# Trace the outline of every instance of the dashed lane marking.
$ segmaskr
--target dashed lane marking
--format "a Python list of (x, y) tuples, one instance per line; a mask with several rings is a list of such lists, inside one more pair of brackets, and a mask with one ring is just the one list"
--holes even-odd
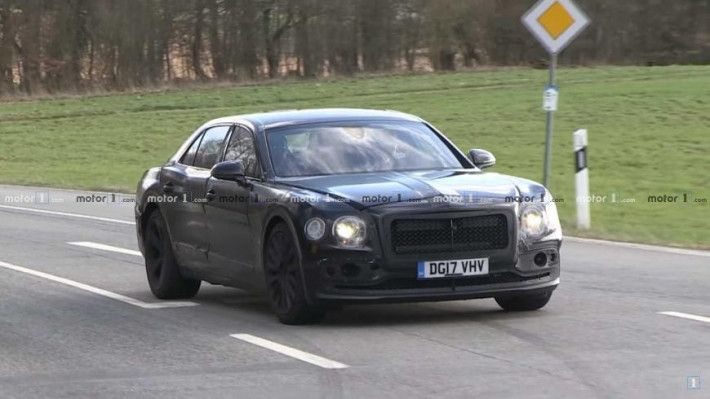
[(0, 261), (0, 267), (34, 276), (72, 287), (108, 298), (146, 309), (159, 309), (197, 306), (198, 303), (187, 301), (169, 301), (150, 303), (139, 300), (93, 286), (65, 278), (9, 263)]
[(118, 253), (142, 257), (142, 253), (140, 251), (117, 247), (99, 243), (91, 242), (66, 242), (70, 245), (89, 248)]
[(327, 369), (341, 369), (349, 367), (348, 365), (303, 351), (262, 338), (248, 334), (232, 334), (231, 337), (268, 349), (296, 359)]

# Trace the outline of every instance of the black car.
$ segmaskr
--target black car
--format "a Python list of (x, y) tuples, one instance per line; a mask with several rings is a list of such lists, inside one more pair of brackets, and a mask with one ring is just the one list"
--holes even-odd
[(162, 299), (188, 298), (197, 294), (201, 281), (266, 292), (279, 319), (287, 324), (305, 323), (322, 317), (326, 309), (349, 303), (452, 300), (493, 297), (505, 310), (534, 310), (545, 306), (559, 282), (561, 233), (555, 202), (545, 187), (529, 180), (481, 171), (495, 164), (495, 158), (488, 151), (473, 149), (466, 156), (440, 132), (419, 117), (397, 112), (353, 109), (320, 109), (261, 113), (216, 119), (199, 127), (168, 162), (145, 173), (138, 186), (135, 212), (139, 246), (144, 254), (149, 285), (155, 296)]

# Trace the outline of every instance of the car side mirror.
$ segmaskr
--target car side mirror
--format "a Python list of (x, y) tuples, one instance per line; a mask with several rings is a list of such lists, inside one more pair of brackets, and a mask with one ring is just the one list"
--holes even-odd
[(483, 169), (491, 167), (496, 164), (496, 159), (494, 155), (490, 152), (482, 149), (471, 149), (468, 154), (470, 159), (474, 164), (477, 168)]
[(243, 185), (246, 181), (244, 167), (241, 161), (225, 161), (217, 164), (212, 167), (211, 172), (211, 176), (217, 179), (224, 180), (234, 181)]

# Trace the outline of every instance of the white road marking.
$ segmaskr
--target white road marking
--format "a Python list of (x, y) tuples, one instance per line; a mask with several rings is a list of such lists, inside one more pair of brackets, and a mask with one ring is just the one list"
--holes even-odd
[(582, 238), (578, 237), (564, 236), (563, 240), (566, 241), (582, 243), (597, 244), (608, 245), (642, 250), (662, 252), (675, 254), (708, 257), (710, 257), (710, 251), (697, 250), (660, 246), (623, 242), (611, 241), (596, 239)]
[(4, 205), (0, 205), (0, 208), (30, 212), (60, 216), (72, 217), (77, 218), (94, 220), (115, 223), (131, 225), (135, 225), (135, 222), (103, 217), (94, 216), (81, 214), (70, 213), (64, 212), (52, 211), (41, 209)]
[(67, 244), (77, 246), (95, 249), (113, 252), (142, 257), (142, 253), (140, 251), (122, 248), (93, 242), (67, 242)]
[(0, 267), (31, 275), (76, 288), (101, 296), (119, 301), (145, 309), (157, 309), (196, 306), (198, 303), (187, 301), (169, 301), (154, 303), (149, 303), (99, 288), (54, 275), (12, 264), (0, 261)]
[(255, 336), (248, 334), (232, 334), (229, 336), (279, 353), (326, 369), (341, 369), (349, 367), (348, 365), (309, 353)]
[(686, 313), (670, 311), (666, 311), (662, 312), (658, 312), (658, 314), (675, 317), (687, 319), (697, 321), (708, 323), (710, 323), (710, 317), (700, 316)]

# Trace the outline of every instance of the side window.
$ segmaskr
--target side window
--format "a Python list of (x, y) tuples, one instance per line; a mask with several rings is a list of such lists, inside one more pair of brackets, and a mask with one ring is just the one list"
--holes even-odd
[(194, 166), (197, 167), (209, 169), (218, 161), (224, 147), (224, 143), (226, 135), (229, 130), (229, 126), (219, 126), (208, 129), (204, 134), (195, 157)]
[(195, 140), (180, 160), (180, 163), (186, 165), (192, 165), (194, 161), (197, 150), (203, 136), (201, 133)]
[(253, 177), (260, 177), (260, 170), (252, 136), (249, 130), (242, 127), (237, 126), (230, 140), (225, 157), (225, 161), (241, 161), (244, 166), (246, 175)]

